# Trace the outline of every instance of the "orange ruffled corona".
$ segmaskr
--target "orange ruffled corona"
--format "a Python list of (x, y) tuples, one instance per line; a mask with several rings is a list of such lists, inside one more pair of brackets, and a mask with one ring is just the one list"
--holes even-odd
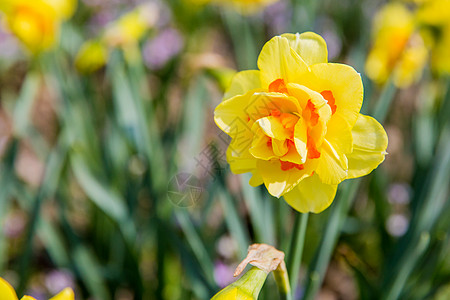
[(374, 119), (359, 113), (363, 99), (363, 89), (361, 77), (352, 67), (342, 64), (328, 63), (326, 42), (318, 35), (311, 32), (300, 34), (284, 34), (273, 38), (265, 44), (258, 58), (258, 70), (241, 71), (235, 76), (221, 103), (215, 110), (215, 121), (219, 128), (228, 134), (232, 139), (227, 151), (227, 159), (234, 174), (252, 172), (250, 183), (254, 187), (264, 183), (271, 195), (284, 198), (293, 208), (301, 212), (321, 212), (332, 203), (339, 183), (346, 179), (363, 176), (369, 173), (384, 160), (387, 146), (387, 135), (382, 126)]
[[(10, 284), (0, 277), (0, 299), (5, 300), (18, 300), (17, 294), (16, 293)], [(70, 288), (66, 288), (57, 295), (51, 298), (50, 300), (75, 300), (74, 293), (72, 289)], [(30, 296), (25, 296), (20, 299), (23, 300), (36, 300), (36, 299)]]

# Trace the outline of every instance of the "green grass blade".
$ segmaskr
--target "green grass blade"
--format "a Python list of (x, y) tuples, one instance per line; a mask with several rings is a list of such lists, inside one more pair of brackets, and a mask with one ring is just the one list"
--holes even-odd
[(134, 225), (132, 221), (129, 217), (127, 208), (124, 201), (118, 193), (103, 183), (98, 180), (96, 176), (92, 173), (84, 159), (79, 154), (73, 153), (71, 159), (71, 165), (77, 180), (91, 200), (108, 216), (116, 223), (121, 230), (128, 241), (131, 242), (135, 239), (136, 234)]
[(249, 213), (252, 224), (253, 229), (255, 232), (255, 242), (261, 243), (274, 244), (274, 237), (270, 230), (266, 230), (267, 224), (269, 222), (265, 222), (265, 211), (263, 203), (265, 199), (263, 199), (261, 193), (259, 193), (259, 189), (251, 186), (248, 183), (251, 177), (251, 174), (241, 174), (240, 176), (243, 195), (244, 200), (248, 208)]
[(385, 292), (385, 296), (381, 299), (388, 300), (394, 300), (398, 299), (405, 284), (409, 276), (412, 271), (418, 260), (423, 254), (427, 248), (430, 241), (430, 236), (428, 232), (423, 232), (413, 247), (408, 248), (408, 251), (404, 253), (400, 264), (402, 267), (397, 275), (393, 280), (393, 281), (387, 289), (383, 289)]
[(298, 283), (299, 274), (301, 265), (301, 261), (304, 247), (306, 230), (307, 226), (308, 219), (309, 213), (298, 213), (295, 220), (294, 229), (292, 236), (289, 254), (287, 264), (290, 280), (291, 291), (295, 295)]
[(23, 248), (23, 253), (20, 260), (19, 265), (20, 282), (18, 290), (19, 294), (22, 294), (26, 286), (28, 278), (28, 268), (29, 268), (32, 251), (32, 244), (40, 217), (40, 210), (43, 202), (46, 198), (54, 195), (60, 179), (62, 170), (67, 156), (67, 149), (65, 142), (64, 135), (62, 135), (57, 145), (48, 157), (44, 177), (39, 190), (33, 200), (33, 205)]
[(237, 210), (237, 206), (234, 201), (232, 197), (228, 191), (223, 184), (219, 187), (217, 187), (217, 196), (221, 202), (223, 209), (226, 213), (225, 214), (225, 221), (229, 229), (232, 236), (237, 243), (239, 251), (239, 256), (243, 258), (247, 253), (247, 249), (250, 244), (250, 240), (248, 232), (245, 227), (239, 214)]
[(37, 72), (30, 71), (27, 75), (21, 89), (20, 94), (15, 105), (13, 114), (14, 128), (16, 132), (19, 136), (25, 135), (30, 125), (31, 118), (30, 114), (34, 101), (37, 92), (39, 87), (39, 80), (40, 78)]
[(389, 111), (389, 109), (397, 91), (397, 89), (392, 80), (389, 80), (384, 86), (382, 91), (379, 97), (378, 101), (375, 105), (372, 116), (376, 119), (381, 123), (383, 123), (386, 118)]
[[(18, 140), (14, 138), (10, 143), (0, 165), (0, 220), (4, 220), (9, 209), (10, 205), (10, 201), (12, 190), (13, 184), (15, 180), (14, 170), (14, 166), (16, 158), (18, 151)], [(7, 251), (8, 245), (5, 234), (2, 229), (0, 232), (0, 271), (4, 270), (4, 267), (7, 261)]]
[(108, 290), (103, 280), (103, 275), (100, 271), (100, 266), (98, 262), (95, 257), (94, 253), (86, 247), (80, 245), (75, 248), (72, 253), (74, 262), (76, 263), (76, 267), (79, 272), (83, 282), (85, 283), (88, 290), (91, 295), (98, 299), (112, 299)]
[(198, 261), (198, 262), (211, 286), (215, 286), (214, 279), (214, 266), (209, 254), (206, 249), (200, 237), (196, 231), (190, 219), (189, 215), (186, 210), (180, 209), (175, 209), (175, 215), (183, 230), (185, 234), (186, 238)]

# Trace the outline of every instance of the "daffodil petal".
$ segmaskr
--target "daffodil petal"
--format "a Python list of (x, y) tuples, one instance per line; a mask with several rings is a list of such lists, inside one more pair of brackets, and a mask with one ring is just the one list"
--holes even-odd
[(249, 158), (245, 156), (233, 156), (232, 153), (233, 151), (229, 148), (228, 147), (226, 154), (227, 160), (230, 165), (230, 167), (231, 171), (235, 174), (240, 174), (249, 172), (253, 171), (256, 167), (256, 161), (254, 157)]
[(303, 164), (306, 160), (307, 156), (307, 127), (302, 117), (297, 123), (295, 126), (294, 131), (294, 142), (297, 152), (301, 158)]
[(251, 132), (251, 128), (247, 124), (250, 118), (242, 108), (247, 106), (249, 101), (254, 93), (254, 91), (250, 91), (243, 95), (239, 95), (224, 101), (219, 104), (216, 108), (214, 112), (214, 119), (218, 127), (229, 135), (233, 138), (238, 135), (241, 135), (246, 132)]
[(328, 55), (327, 46), (325, 40), (319, 35), (315, 33), (311, 32), (305, 32), (301, 34), (297, 33), (295, 34), (287, 33), (280, 36), (288, 39), (289, 44), (291, 48), (295, 50), (304, 61), (309, 65), (320, 63), (328, 63)]
[(333, 147), (338, 149), (339, 152), (347, 154), (353, 152), (353, 143), (352, 132), (351, 130), (342, 119), (342, 115), (333, 116), (334, 119), (333, 126), (327, 126), (327, 131), (325, 137), (332, 145)]
[(280, 158), (281, 160), (291, 162), (297, 164), (304, 164), (306, 159), (306, 155), (305, 157), (304, 155), (305, 159), (301, 156), (295, 147), (290, 147), (288, 151), (285, 155)]
[(385, 159), (387, 144), (388, 146), (388, 138), (384, 129), (378, 121), (371, 117), (360, 114), (358, 119), (352, 131), (353, 141), (353, 152), (347, 155), (348, 161), (348, 178), (354, 178), (366, 175), (370, 173), (374, 169)]
[(229, 161), (231, 171), (236, 174), (246, 173), (256, 168), (256, 161), (254, 157), (250, 154), (249, 150), (251, 146), (253, 135), (252, 131), (246, 131), (241, 135), (236, 136), (231, 140), (226, 153), (228, 163)]
[(232, 78), (230, 86), (227, 90), (224, 96), (223, 100), (226, 100), (238, 95), (243, 95), (247, 93), (247, 91), (261, 88), (260, 71), (256, 70), (245, 70), (247, 71), (242, 71), (238, 73)]
[(312, 212), (315, 213), (319, 213), (329, 207), (335, 196), (337, 188), (337, 185), (329, 185), (322, 182), (317, 174), (305, 178), (292, 190), (284, 195), (284, 198), (287, 203), (296, 210), (302, 213)]
[(23, 300), (37, 300), (33, 297), (29, 296), (24, 296), (20, 299)]
[(285, 128), (283, 126), (279, 119), (275, 117), (271, 116), (263, 118), (259, 118), (256, 122), (264, 132), (266, 135), (274, 139), (282, 140), (283, 141), (289, 137), (290, 132)]
[(272, 142), (272, 148), (274, 152), (274, 154), (278, 156), (279, 157), (281, 157), (287, 154), (289, 150), (288, 143), (288, 141), (286, 140), (282, 141), (277, 139), (273, 139)]
[(265, 185), (270, 194), (275, 197), (279, 197), (293, 189), (304, 177), (309, 176), (312, 172), (314, 167), (313, 164), (305, 164), (302, 170), (294, 168), (287, 170), (281, 170), (281, 162), (277, 160), (270, 161), (258, 160), (256, 165), (259, 173), (262, 177)]
[(75, 298), (73, 290), (70, 288), (66, 288), (63, 290), (58, 294), (49, 300), (74, 300)]
[[(288, 93), (298, 100), (298, 101), (303, 111), (307, 104), (308, 100), (312, 100), (311, 101), (317, 109), (324, 107), (328, 102), (323, 98), (321, 94), (303, 85), (294, 83), (287, 84)], [(331, 114), (331, 108), (330, 110), (330, 116)]]
[(2, 296), (2, 300), (18, 300), (18, 298), (14, 289), (13, 288), (7, 281), (0, 277), (0, 295)]
[(247, 105), (241, 104), (241, 111), (243, 111), (250, 120), (255, 121), (263, 117), (269, 116), (273, 111), (277, 111), (281, 113), (296, 113), (302, 110), (296, 98), (284, 94), (278, 93), (255, 92), (245, 104)]
[(249, 151), (251, 155), (256, 158), (265, 160), (269, 160), (276, 157), (270, 144), (270, 137), (268, 137), (257, 123), (255, 123), (252, 128), (253, 133), (254, 131), (254, 136), (252, 141), (252, 145)]
[(256, 187), (263, 184), (264, 182), (262, 176), (256, 171), (252, 173), (252, 177), (250, 178), (249, 183), (251, 186)]
[(323, 183), (328, 184), (337, 184), (341, 182), (347, 178), (348, 162), (346, 157), (344, 154), (340, 153), (326, 140), (325, 140), (320, 150), (321, 153), (316, 171), (320, 178)]
[[(301, 81), (304, 85), (313, 90), (320, 92), (328, 90), (332, 92), (335, 100), (336, 110), (328, 123), (328, 127), (338, 126), (338, 122), (344, 121), (344, 123), (348, 128), (352, 128), (358, 117), (362, 105), (363, 97), (363, 87), (361, 77), (353, 68), (347, 65), (331, 63), (324, 63), (320, 64), (311, 65), (311, 74), (308, 76), (302, 76)], [(341, 118), (335, 118), (335, 116), (341, 116)]]
[(307, 64), (302, 59), (289, 45), (288, 39), (278, 36), (276, 36), (266, 43), (262, 49), (258, 59), (258, 66), (261, 71), (261, 82), (263, 87), (268, 87), (270, 83), (278, 79), (283, 79), (286, 83), (291, 82), (295, 82), (298, 75), (309, 71)]

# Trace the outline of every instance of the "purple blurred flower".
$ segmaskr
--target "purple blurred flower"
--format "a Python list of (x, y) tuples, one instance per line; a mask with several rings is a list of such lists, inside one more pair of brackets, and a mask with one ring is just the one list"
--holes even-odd
[(153, 39), (148, 41), (145, 45), (143, 51), (143, 57), (146, 64), (150, 69), (159, 69), (163, 67), (167, 62), (175, 56), (182, 50), (184, 43), (183, 38), (180, 33), (176, 30), (172, 28), (169, 28), (164, 30), (157, 36)]
[(90, 23), (90, 27), (94, 29), (93, 31), (98, 31), (103, 30), (106, 25), (116, 19), (118, 15), (117, 11), (113, 9), (102, 9), (91, 18)]
[(292, 17), (292, 14), (290, 10), (290, 7), (286, 1), (279, 1), (266, 8), (264, 12), (264, 22), (268, 25), (269, 35), (278, 35), (287, 31), (288, 26)]
[(234, 281), (233, 272), (234, 274), (234, 269), (220, 261), (215, 262), (214, 274), (215, 280), (219, 287), (222, 288)]
[(326, 30), (328, 31), (324, 31), (322, 36), (325, 40), (327, 44), (328, 50), (328, 56), (330, 60), (335, 58), (338, 57), (342, 49), (342, 44), (341, 40), (338, 36), (334, 30)]
[(104, 5), (106, 1), (104, 0), (82, 0), (85, 5), (90, 7), (94, 7)]
[(38, 288), (33, 288), (26, 292), (26, 295), (30, 296), (36, 299), (37, 300), (46, 300), (47, 298), (45, 293), (42, 289)]
[(6, 237), (11, 238), (15, 238), (21, 235), (23, 232), (25, 228), (26, 223), (26, 219), (23, 214), (17, 213), (9, 213), (3, 223), (3, 232)]
[(67, 287), (74, 289), (75, 286), (73, 276), (69, 271), (63, 270), (54, 270), (45, 276), (45, 284), (50, 293), (50, 294), (54, 295), (58, 293)]
[(0, 59), (4, 59), (7, 60), (11, 59), (16, 56), (20, 49), (19, 45), (16, 38), (11, 34), (3, 30), (1, 26), (0, 27)]
[(388, 201), (392, 204), (400, 204), (405, 205), (409, 203), (410, 201), (410, 196), (411, 198), (410, 191), (411, 189), (409, 185), (405, 183), (395, 183), (390, 185), (388, 192)]
[(336, 24), (331, 18), (327, 17), (322, 17), (318, 19), (317, 24), (318, 30), (320, 34), (325, 40), (327, 44), (328, 52), (328, 58), (331, 60), (339, 56), (342, 49), (342, 42), (336, 31)]

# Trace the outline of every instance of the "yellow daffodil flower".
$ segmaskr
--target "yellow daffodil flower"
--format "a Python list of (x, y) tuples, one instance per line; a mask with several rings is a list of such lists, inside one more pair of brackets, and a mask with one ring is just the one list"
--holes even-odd
[(75, 65), (78, 70), (82, 73), (90, 73), (95, 71), (99, 69), (105, 65), (109, 55), (107, 47), (103, 43), (96, 41), (90, 40), (92, 41), (87, 41), (83, 44), (78, 53), (75, 59)]
[(280, 0), (217, 0), (217, 3), (224, 5), (232, 5), (235, 9), (244, 14), (250, 14), (255, 13), (263, 9), (269, 5), (278, 1)]
[(89, 40), (82, 44), (77, 54), (75, 61), (75, 65), (78, 70), (83, 73), (90, 73), (99, 69), (105, 65), (108, 59), (110, 49), (118, 47), (122, 48), (125, 52), (127, 58), (133, 60), (138, 53), (136, 48), (139, 42), (149, 30), (154, 26), (158, 19), (159, 8), (156, 3), (147, 3), (137, 7), (109, 24), (104, 32), (98, 40)]
[(108, 46), (115, 47), (120, 46), (125, 47), (137, 43), (151, 27), (153, 27), (158, 18), (158, 11), (157, 4), (153, 3), (150, 3), (142, 5), (125, 14), (108, 26), (104, 34), (103, 39)]
[(433, 70), (440, 74), (446, 73), (450, 73), (450, 50), (449, 52), (450, 44), (450, 0), (429, 0), (418, 8), (417, 15), (418, 22), (423, 26), (431, 39), (428, 39), (431, 50), (431, 64)]
[(250, 184), (256, 186), (264, 183), (270, 194), (276, 197), (282, 196), (295, 209), (301, 212), (321, 212), (332, 203), (339, 183), (348, 178), (360, 177), (369, 173), (384, 160), (387, 146), (387, 136), (382, 126), (374, 119), (359, 113), (363, 99), (363, 87), (360, 75), (352, 67), (342, 64), (328, 63), (326, 42), (318, 35), (311, 32), (300, 34), (284, 34), (273, 38), (265, 44), (258, 58), (258, 70), (240, 71), (234, 78), (221, 103), (216, 107), (214, 119), (219, 128), (228, 134), (232, 139), (227, 151), (227, 159), (234, 173), (252, 172)]
[(428, 57), (428, 51), (422, 38), (415, 30), (415, 21), (413, 13), (400, 3), (389, 3), (380, 10), (375, 17), (374, 22), (374, 39), (373, 46), (367, 58), (366, 65), (366, 70), (368, 77), (380, 84), (384, 84), (391, 75), (395, 84), (399, 87), (407, 87), (419, 79)]
[[(2, 278), (0, 276), (0, 295), (2, 300), (18, 300), (17, 294), (16, 293), (10, 284)], [(57, 295), (48, 300), (73, 300), (75, 299), (73, 290), (69, 288), (66, 288)], [(30, 296), (25, 296), (20, 299), (23, 300), (36, 300), (36, 299)]]
[(450, 46), (450, 22), (444, 26), (441, 31), (441, 35), (439, 39), (435, 44), (432, 50), (432, 54), (431, 61), (432, 68), (440, 74), (450, 74), (450, 50), (449, 52)]
[(0, 8), (4, 13), (6, 17), (6, 23), (9, 29), (24, 45), (30, 52), (35, 53), (51, 48), (58, 38), (60, 26), (61, 22), (69, 18), (73, 13), (76, 7), (76, 0), (35, 0), (31, 1), (27, 0), (2, 0), (2, 4)]
[(430, 25), (439, 26), (444, 25), (450, 23), (450, 0), (430, 0), (425, 2), (422, 6), (420, 6), (417, 13), (417, 17), (419, 21)]
[(208, 3), (215, 4), (221, 6), (228, 6), (237, 11), (245, 15), (257, 13), (269, 5), (277, 2), (280, 0), (184, 0), (196, 5), (204, 5)]

